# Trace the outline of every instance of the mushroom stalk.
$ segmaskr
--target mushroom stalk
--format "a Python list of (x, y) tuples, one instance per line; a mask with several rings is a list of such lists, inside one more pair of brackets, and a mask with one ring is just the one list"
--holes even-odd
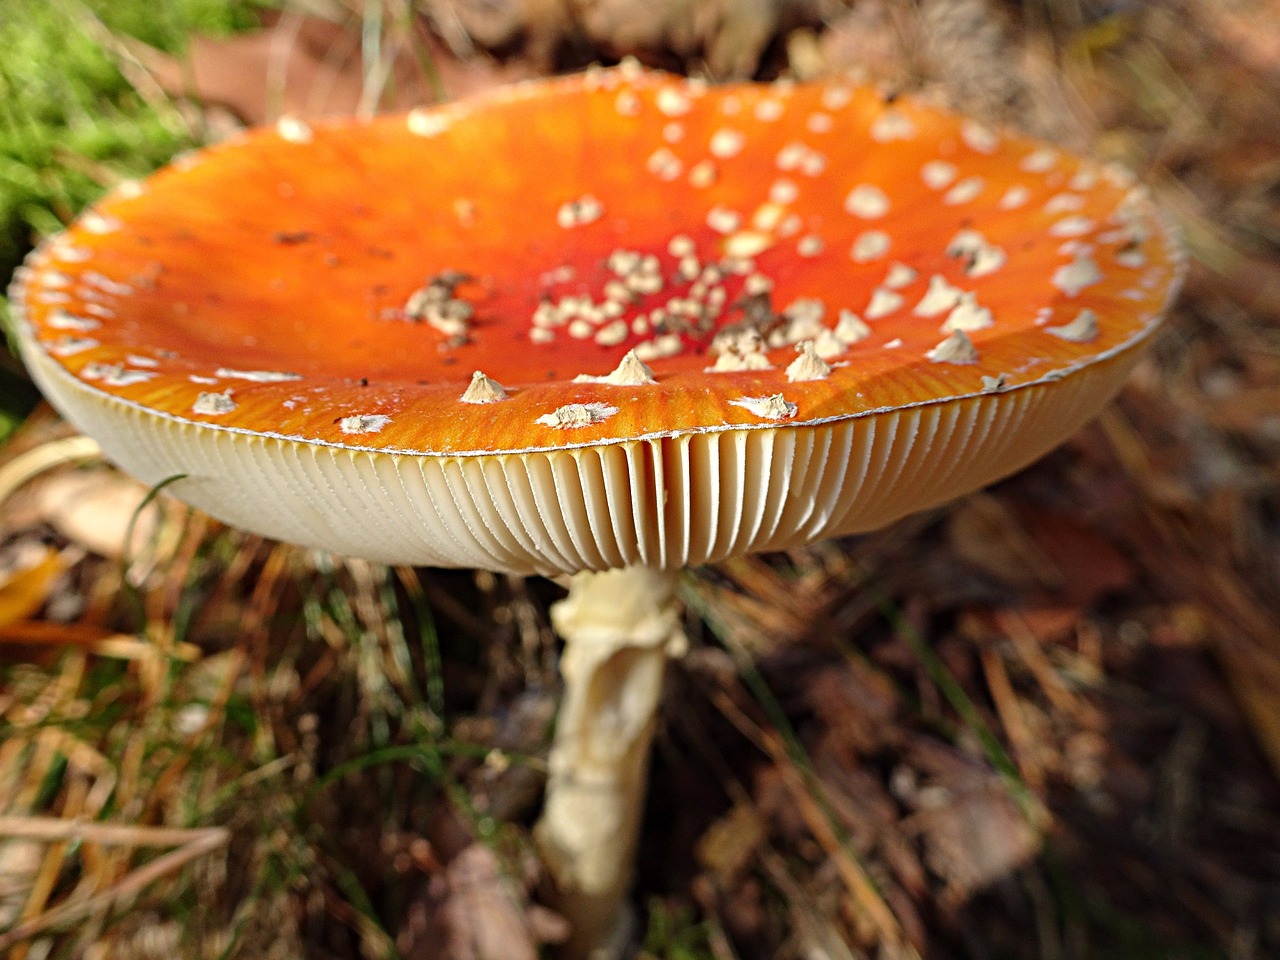
[(680, 652), (685, 641), (673, 599), (678, 574), (638, 566), (617, 570), (579, 573), (572, 578), (568, 597), (551, 608), (553, 624), (565, 643), (561, 664), (565, 690), (549, 758), (549, 777), (543, 814), (535, 830), (536, 841), (559, 892), (558, 906), (574, 930), (563, 954), (569, 958), (620, 957), (629, 935), (630, 917), (624, 902), (630, 884), (646, 787), (649, 752), (667, 655)]

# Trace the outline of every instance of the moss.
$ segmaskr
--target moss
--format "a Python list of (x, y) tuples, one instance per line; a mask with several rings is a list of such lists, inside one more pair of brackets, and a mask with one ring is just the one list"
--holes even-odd
[[(87, 0), (4, 0), (0, 13), (0, 179), (0, 277), (7, 279), (34, 243), (55, 231), (119, 179), (144, 175), (198, 140), (174, 105), (160, 95), (143, 97), (122, 72), (120, 59), (130, 44), (140, 42), (172, 54), (181, 54), (191, 34), (221, 35), (253, 27), (259, 3), (247, 0)], [(0, 439), (25, 412), (34, 399), (13, 362), (0, 362)], [(7, 305), (0, 303), (0, 319), (7, 326)]]

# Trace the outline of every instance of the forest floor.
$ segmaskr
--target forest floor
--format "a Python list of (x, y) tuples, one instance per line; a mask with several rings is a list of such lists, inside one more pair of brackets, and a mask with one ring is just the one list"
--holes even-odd
[[(1133, 168), (1178, 225), (1192, 259), (1183, 295), (1119, 400), (1057, 452), (1000, 485), (876, 533), (690, 571), (680, 587), (691, 650), (669, 668), (634, 896), (644, 919), (641, 956), (676, 960), (804, 958), (1266, 958), (1280, 953), (1280, 1), (1156, 0), (1146, 3), (1028, 0), (710, 0), (495, 0), (491, 3), (299, 0), (267, 12), (246, 0), (187, 0), (166, 4), (19, 0), (0, 17), (0, 272), (120, 178), (141, 175), (179, 150), (279, 116), (396, 109), (631, 54), (652, 65), (718, 79), (843, 74), (948, 104)], [(466, 571), (394, 569), (298, 549), (229, 529), (96, 463), (10, 364), (0, 371), (0, 954), (16, 960), (197, 957), (524, 960), (564, 935), (528, 834), (539, 807), (559, 682), (548, 608), (563, 592), (554, 583)]]

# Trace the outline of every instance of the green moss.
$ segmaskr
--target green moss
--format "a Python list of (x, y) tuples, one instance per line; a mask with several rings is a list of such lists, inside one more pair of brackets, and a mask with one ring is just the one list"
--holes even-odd
[[(139, 42), (179, 55), (192, 34), (222, 35), (254, 26), (260, 3), (246, 0), (5, 0), (0, 5), (0, 216), (0, 278), (6, 279), (36, 241), (54, 232), (117, 180), (147, 174), (180, 150), (193, 145), (196, 137), (176, 108), (161, 95), (142, 96), (125, 77), (119, 62), (129, 44)], [(0, 363), (0, 439), (24, 412), (31, 398), (12, 366)], [(7, 320), (7, 310), (0, 310), (0, 320)]]

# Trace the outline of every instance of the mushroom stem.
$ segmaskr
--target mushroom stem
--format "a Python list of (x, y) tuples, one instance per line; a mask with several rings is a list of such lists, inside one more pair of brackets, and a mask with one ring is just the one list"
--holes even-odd
[(561, 664), (565, 690), (549, 759), (550, 774), (543, 813), (535, 831), (536, 842), (558, 890), (558, 906), (574, 931), (563, 953), (568, 958), (620, 957), (629, 937), (630, 915), (624, 905), (631, 878), (646, 788), (649, 752), (665, 664), (669, 653), (680, 653), (685, 641), (673, 599), (678, 574), (638, 567), (578, 574), (572, 578), (568, 597), (551, 608), (553, 624), (565, 643)]

